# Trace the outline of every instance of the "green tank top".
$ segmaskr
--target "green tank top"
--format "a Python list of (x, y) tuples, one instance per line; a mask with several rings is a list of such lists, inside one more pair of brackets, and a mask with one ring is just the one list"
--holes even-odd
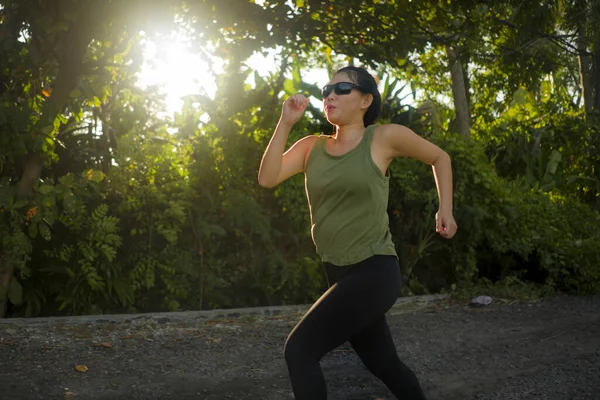
[(305, 186), (311, 215), (311, 234), (316, 250), (322, 261), (342, 266), (354, 264), (374, 255), (393, 255), (397, 256), (389, 228), (387, 209), (389, 193), (389, 176), (384, 176), (371, 157), (371, 145), (376, 125), (370, 125), (365, 131), (360, 143), (352, 150), (342, 156), (334, 156), (327, 152), (325, 144), (330, 136), (322, 135), (316, 141), (306, 163), (305, 174)]

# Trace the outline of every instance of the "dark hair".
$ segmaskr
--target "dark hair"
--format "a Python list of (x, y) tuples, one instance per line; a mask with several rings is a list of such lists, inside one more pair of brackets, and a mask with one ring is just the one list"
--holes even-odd
[(363, 122), (366, 127), (373, 124), (381, 112), (381, 96), (378, 90), (377, 83), (375, 79), (366, 69), (353, 66), (347, 66), (336, 71), (335, 75), (342, 73), (346, 73), (353, 82), (363, 88), (365, 92), (370, 94), (373, 96), (373, 100), (363, 118)]

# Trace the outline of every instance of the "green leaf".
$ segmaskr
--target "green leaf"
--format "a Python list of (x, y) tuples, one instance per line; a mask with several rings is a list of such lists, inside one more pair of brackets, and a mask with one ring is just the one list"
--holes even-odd
[(15, 277), (13, 277), (10, 282), (9, 288), (8, 291), (8, 300), (15, 305), (21, 305), (23, 300), (23, 289), (21, 285)]
[(61, 304), (58, 309), (60, 311), (61, 311), (67, 307), (68, 305), (72, 303), (72, 299), (65, 299)]
[(91, 181), (98, 183), (104, 179), (105, 175), (102, 171), (91, 169), (83, 173), (83, 177)]
[(286, 94), (291, 95), (295, 94), (296, 93), (296, 89), (295, 85), (293, 81), (289, 79), (286, 79), (284, 83), (283, 88)]
[(18, 200), (17, 202), (12, 205), (12, 209), (18, 209), (23, 207), (27, 205), (27, 200)]
[(45, 196), (42, 201), (42, 205), (46, 207), (51, 207), (55, 205), (56, 204), (56, 200), (54, 196)]
[(51, 237), (51, 231), (47, 224), (43, 221), (39, 223), (39, 230), (40, 234), (45, 240), (50, 241)]
[(555, 174), (558, 166), (562, 158), (562, 154), (556, 150), (552, 150), (552, 152), (548, 163), (547, 166), (546, 174), (553, 175)]
[(28, 228), (28, 232), (29, 236), (31, 239), (35, 239), (37, 237), (38, 231), (38, 223), (34, 221), (31, 221)]
[(63, 200), (63, 204), (65, 211), (69, 214), (73, 214), (76, 212), (77, 200), (74, 194), (73, 193), (69, 193), (64, 196)]
[(39, 130), (40, 132), (48, 136), (51, 135), (54, 130), (54, 126), (52, 125), (47, 125), (40, 129)]
[(75, 177), (73, 174), (69, 173), (69, 174), (62, 176), (59, 178), (59, 182), (63, 185), (65, 186), (69, 186), (73, 184), (75, 181)]
[(292, 69), (292, 78), (294, 83), (296, 84), (301, 83), (302, 80), (301, 77), (299, 68), (296, 65), (296, 67)]
[(40, 193), (46, 195), (52, 192), (53, 188), (53, 185), (45, 184), (43, 184), (36, 190)]
[(91, 100), (88, 101), (88, 106), (90, 107), (94, 106), (95, 107), (99, 107), (101, 106), (101, 102), (99, 98), (97, 96), (93, 96)]
[(81, 90), (77, 89), (75, 89), (71, 91), (69, 97), (74, 99), (78, 98), (83, 95), (82, 94)]

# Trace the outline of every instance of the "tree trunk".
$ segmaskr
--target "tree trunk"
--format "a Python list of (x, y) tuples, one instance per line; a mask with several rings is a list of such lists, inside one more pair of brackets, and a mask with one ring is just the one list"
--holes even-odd
[(578, 35), (577, 40), (580, 80), (581, 89), (585, 112), (590, 113), (593, 109), (593, 86), (591, 70), (591, 58), (588, 53), (586, 36), (585, 33), (585, 27), (582, 22), (578, 28)]
[(470, 137), (470, 115), (464, 71), (460, 60), (454, 50), (450, 46), (446, 46), (446, 52), (450, 62), (453, 99), (455, 107), (457, 125), (456, 125), (458, 133), (466, 137)]
[(464, 64), (461, 64), (463, 68), (463, 78), (465, 85), (465, 90), (467, 101), (467, 105), (469, 112), (472, 110), (472, 103), (471, 94), (470, 90), (471, 90), (470, 82), (468, 76), (468, 66), (470, 63), (470, 56), (466, 58)]
[(188, 208), (188, 214), (193, 234), (196, 240), (195, 243), (195, 249), (198, 253), (200, 259), (199, 262), (199, 288), (198, 286), (199, 294), (199, 309), (202, 310), (203, 306), (205, 283), (205, 277), (204, 254), (204, 247), (202, 239), (198, 230), (196, 226), (196, 221), (194, 218), (194, 214), (191, 208)]
[(7, 299), (8, 298), (7, 293), (8, 289), (13, 273), (13, 267), (12, 262), (9, 257), (4, 257), (0, 254), (0, 285), (2, 285), (0, 289), (1, 294), (0, 299), (0, 318), (4, 318), (6, 315), (8, 302)]
[[(53, 124), (58, 113), (64, 108), (82, 70), (84, 56), (88, 46), (93, 37), (92, 19), (95, 15), (83, 15), (78, 24), (72, 27), (59, 48), (64, 49), (57, 57), (59, 65), (59, 71), (53, 86), (53, 91), (43, 108), (41, 116), (33, 129), (34, 133), (42, 134), (42, 129)], [(22, 175), (17, 187), (17, 200), (26, 197), (30, 194), (34, 184), (41, 176), (44, 163), (44, 159), (42, 154), (30, 152), (26, 161)], [(4, 260), (4, 269), (0, 264), (0, 284), (4, 289), (0, 295), (0, 318), (6, 317), (7, 293), (14, 271), (14, 267), (9, 255), (2, 252), (0, 256), (0, 260)]]
[(591, 81), (593, 86), (593, 110), (600, 112), (600, 37), (595, 42), (593, 48), (594, 57), (594, 61), (590, 73), (592, 77)]
[(199, 244), (200, 267), (200, 272), (199, 270), (200, 275), (199, 300), (199, 310), (203, 309), (204, 292), (205, 286), (205, 277), (204, 252), (204, 247), (202, 241), (200, 241)]

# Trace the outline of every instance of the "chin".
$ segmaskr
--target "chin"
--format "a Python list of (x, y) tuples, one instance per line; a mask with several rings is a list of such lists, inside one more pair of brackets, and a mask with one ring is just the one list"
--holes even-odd
[(334, 116), (327, 116), (326, 114), (327, 121), (333, 125), (340, 125), (342, 121), (341, 122), (339, 118), (335, 118)]

